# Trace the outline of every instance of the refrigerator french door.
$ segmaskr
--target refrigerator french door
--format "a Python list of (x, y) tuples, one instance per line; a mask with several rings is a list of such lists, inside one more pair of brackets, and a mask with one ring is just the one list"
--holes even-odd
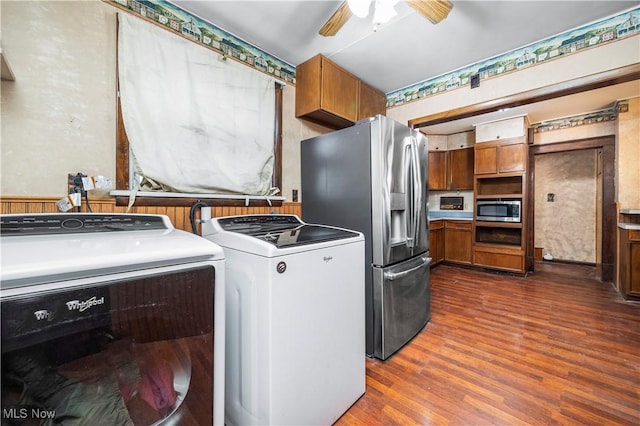
[(354, 126), (302, 141), (301, 145), (302, 203), (303, 221), (343, 227), (363, 232), (365, 239), (366, 353), (370, 356), (385, 359), (402, 347), (426, 325), (430, 318), (429, 258), (427, 186), (428, 172), (428, 149), (426, 136), (384, 116), (379, 115), (357, 123)]

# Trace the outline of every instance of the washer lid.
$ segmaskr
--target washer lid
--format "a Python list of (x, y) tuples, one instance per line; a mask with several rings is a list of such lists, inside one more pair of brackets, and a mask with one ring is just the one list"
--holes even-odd
[(306, 224), (294, 215), (251, 215), (247, 216), (235, 216), (216, 219), (223, 231), (237, 233), (253, 237), (271, 244), (279, 248), (283, 248), (343, 239), (358, 237), (359, 233), (343, 229), (318, 225)]
[[(107, 230), (102, 227), (91, 228), (100, 217), (96, 214), (93, 221), (88, 221), (89, 215), (85, 215), (83, 228), (72, 226), (71, 230), (61, 230), (61, 225), (47, 220), (57, 220), (57, 215), (29, 215), (37, 218), (38, 224), (31, 225), (34, 220), (17, 219), (13, 216), (2, 216), (2, 222), (8, 226), (0, 235), (0, 290), (31, 285), (105, 275), (136, 270), (204, 261), (224, 260), (224, 253), (220, 247), (194, 234), (174, 229), (166, 217), (159, 221), (151, 220), (155, 225), (136, 230), (108, 221)], [(9, 221), (18, 220), (20, 230), (10, 230)], [(141, 216), (144, 224), (149, 216)], [(106, 224), (104, 220), (99, 224)]]

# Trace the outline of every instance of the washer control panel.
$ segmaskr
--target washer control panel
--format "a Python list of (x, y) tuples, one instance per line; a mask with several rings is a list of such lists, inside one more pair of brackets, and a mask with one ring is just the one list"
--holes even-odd
[(64, 214), (4, 215), (0, 216), (0, 233), (2, 237), (16, 235), (20, 236), (79, 233), (127, 231), (136, 231), (158, 229), (169, 229), (162, 216), (130, 214)]

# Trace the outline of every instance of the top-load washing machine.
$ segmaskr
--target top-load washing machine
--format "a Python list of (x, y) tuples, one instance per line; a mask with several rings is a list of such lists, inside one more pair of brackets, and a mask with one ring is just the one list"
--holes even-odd
[(262, 424), (281, 425), (329, 425), (337, 420), (365, 391), (364, 239), (361, 233), (333, 227), (305, 224), (295, 215), (251, 215), (215, 218), (203, 223), (202, 236), (221, 246), (225, 252), (226, 266), (226, 363), (226, 400), (225, 419), (228, 425)]
[(175, 229), (167, 216), (153, 215), (68, 213), (2, 215), (0, 228), (1, 266), (0, 279), (2, 380), (1, 384), (2, 424), (62, 424), (147, 425), (224, 424), (224, 302), (225, 260), (222, 248), (196, 235)]

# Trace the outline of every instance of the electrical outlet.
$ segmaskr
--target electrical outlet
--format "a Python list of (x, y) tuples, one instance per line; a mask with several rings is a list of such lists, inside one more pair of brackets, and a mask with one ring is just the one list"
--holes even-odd
[(75, 193), (80, 193), (82, 197), (86, 196), (86, 192), (83, 185), (82, 178), (87, 176), (79, 172), (75, 174), (68, 174), (68, 194)]

